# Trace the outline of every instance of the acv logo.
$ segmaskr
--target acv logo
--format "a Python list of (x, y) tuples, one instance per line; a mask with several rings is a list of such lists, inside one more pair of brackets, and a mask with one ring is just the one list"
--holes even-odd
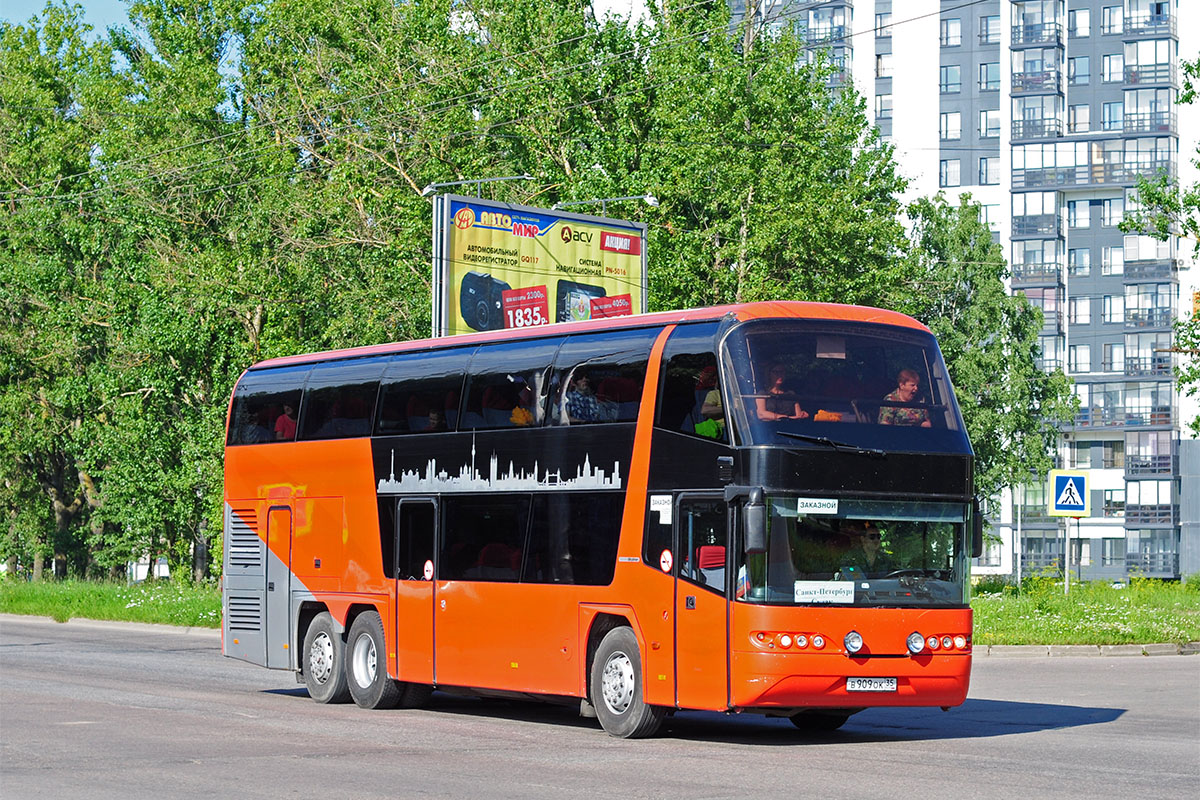
[(463, 207), (455, 214), (454, 223), (456, 228), (463, 230), (470, 228), (474, 223), (475, 219), (474, 210), (468, 207)]
[(561, 240), (565, 243), (569, 243), (573, 241), (591, 242), (593, 235), (585, 231), (574, 231), (568, 226), (564, 225), (561, 230)]

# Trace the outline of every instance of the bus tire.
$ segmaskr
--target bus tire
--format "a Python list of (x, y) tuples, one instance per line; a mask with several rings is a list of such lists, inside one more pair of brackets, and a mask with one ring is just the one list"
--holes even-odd
[(425, 684), (402, 682), (401, 694), (398, 704), (400, 708), (409, 709), (423, 708), (428, 704), (433, 692), (433, 687)]
[(642, 663), (637, 640), (631, 628), (623, 626), (609, 631), (600, 643), (591, 667), (591, 703), (604, 730), (611, 735), (621, 738), (643, 738), (653, 735), (659, 727), (665, 714), (665, 709), (647, 704), (644, 700)]
[(319, 614), (312, 620), (304, 636), (302, 669), (306, 686), (311, 698), (320, 704), (347, 703), (350, 699), (344, 666), (344, 643), (330, 614), (326, 611)]
[(386, 663), (386, 646), (382, 623), (379, 614), (372, 610), (359, 615), (352, 624), (346, 646), (345, 674), (351, 697), (359, 707), (371, 709), (394, 708), (400, 702), (401, 692), (399, 682), (388, 677)]
[(853, 712), (802, 712), (789, 717), (790, 721), (798, 728), (807, 733), (816, 734), (830, 732), (837, 730), (845, 724)]

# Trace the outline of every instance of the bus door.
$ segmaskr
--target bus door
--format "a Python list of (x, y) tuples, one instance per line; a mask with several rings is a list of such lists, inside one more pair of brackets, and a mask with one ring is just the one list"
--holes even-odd
[(681, 707), (703, 709), (724, 709), (728, 707), (727, 653), (728, 649), (727, 606), (730, 561), (727, 505), (720, 496), (684, 494), (677, 501), (675, 519), (675, 551), (679, 566), (677, 574), (675, 604), (676, 638), (676, 702)]
[(290, 667), (291, 637), (292, 632), (290, 602), (291, 591), (290, 582), (291, 571), (292, 515), (291, 509), (286, 506), (273, 506), (268, 509), (267, 522), (266, 603), (267, 659), (266, 667), (271, 668), (286, 669)]
[(396, 538), (396, 673), (399, 680), (430, 684), (434, 682), (434, 572), (435, 545), (438, 522), (438, 503), (430, 497), (398, 500)]

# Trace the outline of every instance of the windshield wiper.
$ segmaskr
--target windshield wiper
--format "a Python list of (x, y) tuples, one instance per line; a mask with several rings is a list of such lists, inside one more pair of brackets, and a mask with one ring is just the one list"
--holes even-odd
[(778, 435), (803, 441), (827, 446), (840, 452), (850, 452), (875, 458), (886, 458), (886, 452), (880, 449), (858, 447), (848, 443), (838, 442), (824, 436), (815, 436), (784, 431), (777, 431)]

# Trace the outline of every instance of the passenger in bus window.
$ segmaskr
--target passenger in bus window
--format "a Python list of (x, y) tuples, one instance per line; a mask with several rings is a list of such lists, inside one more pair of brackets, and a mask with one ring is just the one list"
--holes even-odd
[(574, 375), (566, 395), (566, 409), (570, 423), (582, 423), (599, 422), (605, 419), (600, 401), (591, 385), (590, 377), (587, 372), (579, 371)]
[(723, 403), (720, 388), (715, 376), (716, 371), (715, 367), (707, 367), (705, 371), (712, 370), (713, 376), (712, 388), (708, 389), (703, 398), (700, 411), (702, 419), (695, 427), (696, 432), (707, 437), (721, 440), (725, 439), (725, 425)]
[(769, 421), (784, 419), (805, 419), (810, 416), (808, 412), (802, 409), (794, 394), (786, 389), (787, 369), (785, 365), (777, 362), (772, 364), (768, 371), (766, 395), (755, 398), (757, 415), (760, 420)]
[[(878, 420), (879, 424), (930, 427), (931, 423), (926, 409), (900, 406), (886, 406), (880, 409)], [(897, 378), (898, 388), (884, 397), (885, 401), (900, 403), (915, 403), (919, 389), (920, 378), (915, 370), (905, 368), (900, 371)]]
[(433, 409), (429, 411), (427, 424), (423, 430), (426, 431), (447, 431), (447, 426), (444, 411), (437, 409)]
[(285, 403), (283, 406), (283, 413), (276, 419), (274, 427), (276, 441), (294, 441), (296, 437), (297, 426), (296, 411), (292, 405)]

